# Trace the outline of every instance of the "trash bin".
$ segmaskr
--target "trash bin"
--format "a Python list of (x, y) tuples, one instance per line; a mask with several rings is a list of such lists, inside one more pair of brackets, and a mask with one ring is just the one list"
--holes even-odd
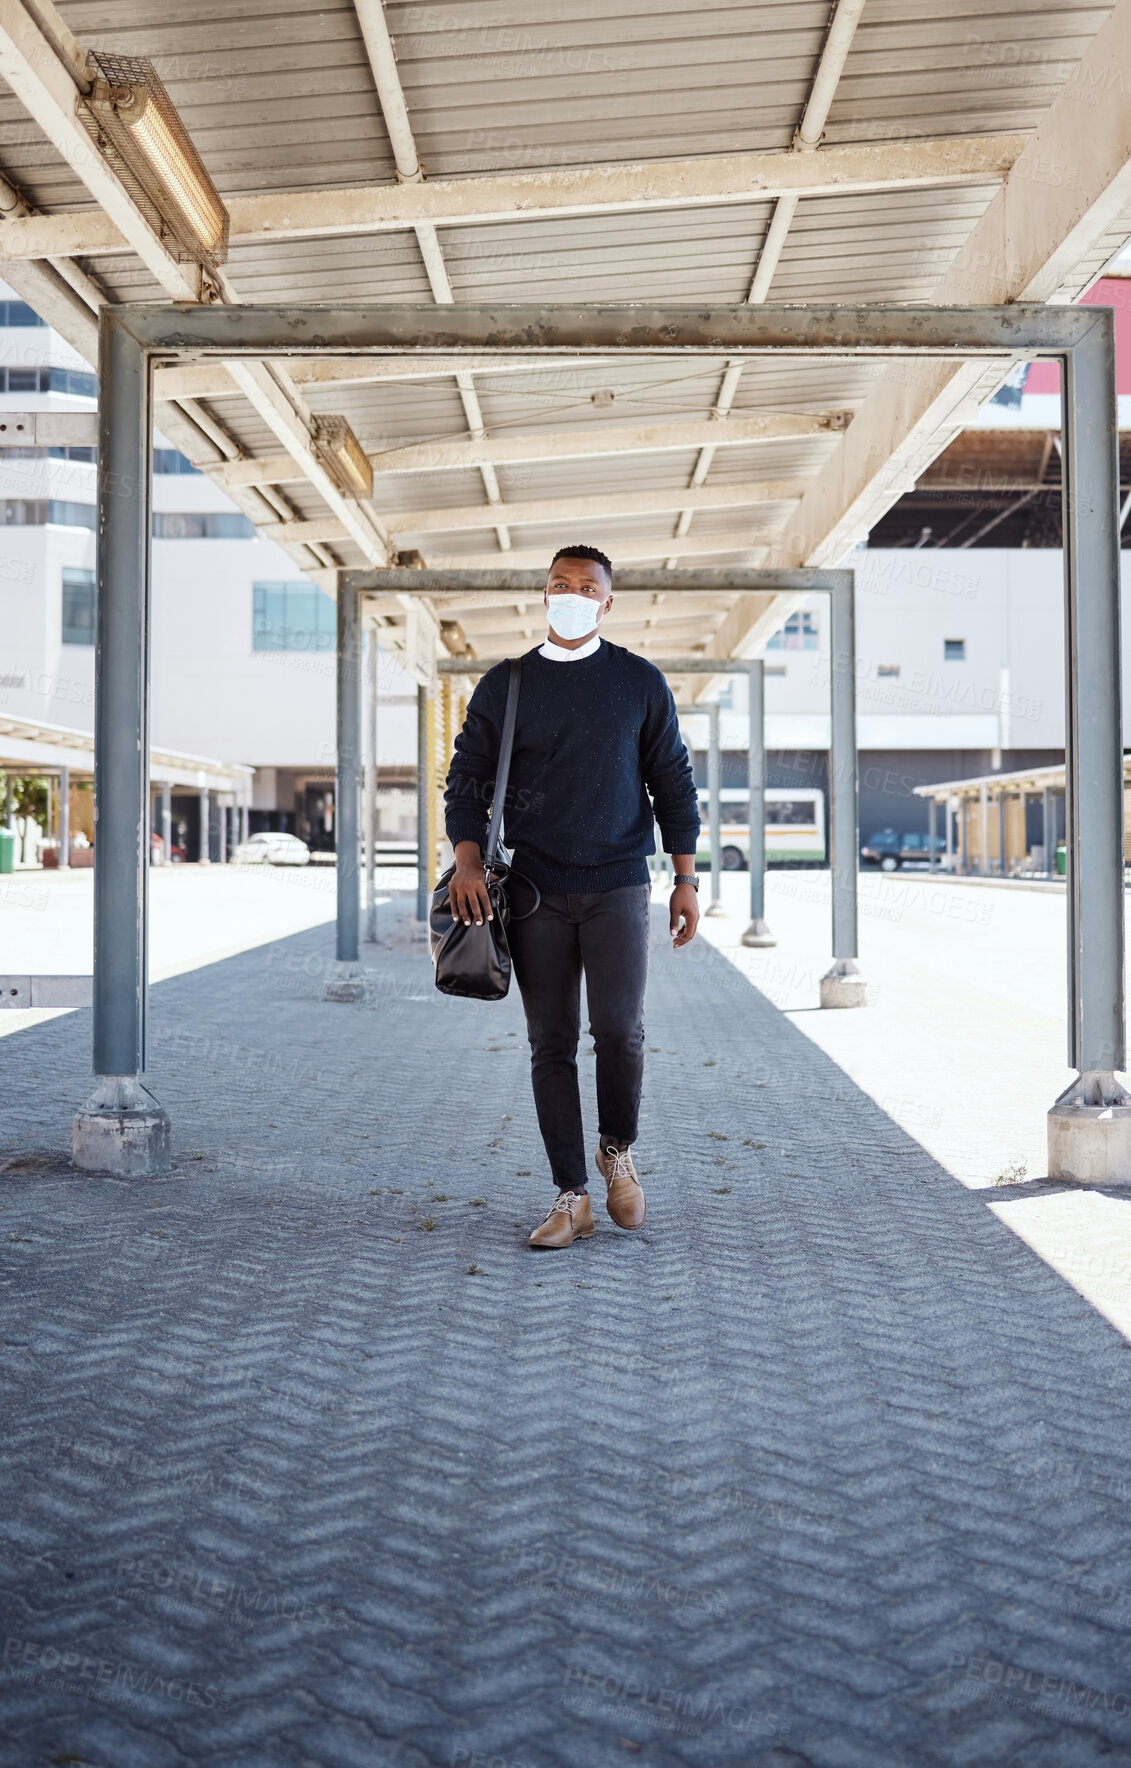
[(1056, 872), (1058, 876), (1066, 876), (1066, 847), (1064, 843), (1057, 845), (1056, 854)]
[(9, 874), (14, 873), (17, 847), (17, 836), (15, 832), (6, 828), (0, 828), (0, 874)]

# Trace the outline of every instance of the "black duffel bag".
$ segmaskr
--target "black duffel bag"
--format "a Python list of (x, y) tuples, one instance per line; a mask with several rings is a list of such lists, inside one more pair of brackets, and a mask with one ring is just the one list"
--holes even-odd
[[(521, 659), (512, 659), (499, 757), (484, 862), (485, 875), (494, 918), (479, 925), (453, 918), (448, 889), (456, 867), (448, 867), (434, 888), (430, 911), (430, 940), (437, 988), (447, 995), (484, 1000), (500, 1000), (508, 994), (513, 966), (506, 932), (512, 916), (507, 890), (512, 868), (501, 845), (503, 809), (513, 747), (521, 673)], [(524, 879), (535, 900), (527, 915), (537, 910), (541, 899), (536, 886)]]

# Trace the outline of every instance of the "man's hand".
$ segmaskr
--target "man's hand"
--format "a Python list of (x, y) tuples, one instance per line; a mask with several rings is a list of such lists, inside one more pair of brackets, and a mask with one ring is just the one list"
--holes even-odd
[(463, 920), (465, 925), (482, 925), (484, 920), (493, 921), (493, 913), (484, 873), (483, 857), (478, 842), (464, 841), (455, 846), (456, 867), (449, 886), (449, 899), (453, 920)]
[(695, 937), (700, 913), (697, 891), (693, 885), (684, 883), (674, 886), (670, 898), (670, 931), (673, 937), (673, 949), (678, 949), (686, 945)]

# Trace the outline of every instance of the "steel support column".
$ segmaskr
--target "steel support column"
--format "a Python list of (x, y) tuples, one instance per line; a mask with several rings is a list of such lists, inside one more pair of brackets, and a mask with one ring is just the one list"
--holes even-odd
[(1021, 848), (1019, 859), (1021, 870), (1027, 870), (1029, 858), (1028, 827), (1028, 795), (1023, 786), (1019, 791), (1020, 811)]
[(1053, 793), (1047, 786), (1042, 792), (1042, 818), (1044, 853), (1044, 869), (1047, 876), (1052, 878), (1055, 874), (1056, 824)]
[(418, 685), (417, 692), (417, 883), (416, 920), (427, 924), (430, 899), (430, 860), (429, 849), (431, 818), (431, 807), (429, 803), (429, 785), (428, 748), (432, 739), (429, 691), (424, 685)]
[(999, 873), (1003, 878), (1008, 876), (1008, 833), (1007, 818), (1008, 812), (1006, 791), (1001, 788), (998, 797), (998, 843), (999, 847), (998, 866)]
[(364, 987), (360, 972), (359, 929), (360, 916), (359, 819), (361, 740), (361, 636), (359, 595), (339, 574), (337, 599), (335, 836), (336, 858), (336, 960), (323, 990), (325, 1000), (355, 1002), (363, 999)]
[(1118, 422), (1111, 393), (1114, 384), (1113, 341), (1109, 315), (1098, 315), (1109, 322), (1090, 331), (1068, 356), (1064, 393), (1063, 501), (1066, 574), (1066, 840), (1068, 863), (1069, 962), (1069, 1062), (1084, 1074), (1107, 1074), (1125, 1067), (1123, 979), (1124, 911), (1122, 734), (1120, 692), (1120, 598), (1118, 494)]
[(954, 812), (952, 800), (948, 794), (944, 804), (945, 832), (945, 868), (948, 873), (955, 871), (954, 838)]
[(1079, 1075), (1048, 1113), (1049, 1177), (1088, 1182), (1131, 1184), (1131, 1097), (1114, 1076), (1126, 1067), (1124, 995), (1124, 810), (1121, 697), (1119, 461), (1113, 314), (1101, 308), (1094, 324), (1066, 355), (1063, 387), (1063, 507), (1066, 627), (1066, 814), (1069, 1018), (1068, 1059)]
[(210, 793), (208, 787), (199, 789), (199, 823), (200, 827), (198, 860), (199, 864), (207, 865), (211, 863), (211, 831), (210, 827), (211, 811)]
[(64, 766), (60, 768), (59, 783), (58, 831), (59, 835), (58, 862), (60, 867), (69, 867), (70, 861), (70, 769)]
[(151, 459), (150, 364), (132, 335), (103, 309), (101, 320), (98, 485), (99, 530), (96, 646), (93, 1039), (94, 1093), (73, 1121), (73, 1157), (76, 1167), (125, 1177), (150, 1175), (170, 1168), (169, 1117), (143, 1085), (148, 951), (150, 512)]
[(938, 869), (937, 838), (937, 803), (932, 797), (928, 802), (928, 868), (931, 873)]
[(378, 779), (378, 673), (379, 649), (377, 628), (371, 626), (367, 632), (365, 718), (366, 744), (364, 804), (365, 878), (365, 941), (371, 943), (377, 940), (377, 923), (375, 878), (378, 819), (377, 785)]
[(960, 820), (961, 871), (963, 875), (970, 875), (972, 871), (969, 847), (969, 816), (971, 801), (966, 795), (960, 799)]
[(853, 578), (849, 577), (845, 585), (830, 591), (830, 694), (831, 698), (830, 799), (830, 856), (832, 911), (833, 966), (820, 981), (820, 1000), (823, 1007), (857, 1007), (866, 1005), (866, 985), (858, 965), (858, 922), (857, 889), (859, 860), (856, 719), (855, 599)]
[(750, 922), (742, 937), (743, 946), (761, 948), (774, 946), (777, 942), (765, 919), (765, 787), (764, 664), (760, 658), (747, 663), (746, 672), (748, 699), (748, 761), (747, 774), (749, 799), (748, 820), (749, 842)]
[(710, 829), (711, 882), (710, 902), (704, 912), (711, 916), (722, 916), (725, 912), (721, 898), (722, 848), (721, 818), (722, 814), (721, 787), (720, 708), (716, 702), (709, 706), (708, 778)]
[(171, 800), (171, 784), (166, 780), (161, 785), (160, 801), (161, 833), (164, 846), (164, 856), (166, 863), (171, 863), (172, 827)]
[(656, 857), (652, 867), (654, 879), (659, 878), (666, 882), (670, 873), (674, 874), (674, 870), (669, 864), (669, 857), (663, 849), (661, 832), (658, 823), (654, 823), (653, 836)]
[(855, 960), (858, 956), (857, 881), (859, 860), (857, 788), (855, 630), (854, 593), (851, 587), (831, 593), (831, 746), (830, 793), (831, 858), (833, 894), (833, 956), (840, 960)]

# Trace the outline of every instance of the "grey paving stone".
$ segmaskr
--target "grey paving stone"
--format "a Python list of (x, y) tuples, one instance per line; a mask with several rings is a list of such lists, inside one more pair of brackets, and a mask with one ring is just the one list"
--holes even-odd
[(650, 1056), (639, 1164), (648, 1170), (648, 1223), (630, 1238), (610, 1226), (563, 1256), (529, 1254), (524, 1239), (551, 1196), (530, 1103), (520, 1007), (442, 1001), (402, 904), (386, 910), (363, 1006), (320, 1001), (330, 931), (308, 932), (155, 987), (150, 1082), (174, 1115), (175, 1173), (131, 1186), (79, 1176), (67, 1167), (70, 1109), (87, 1086), (88, 1025), (80, 1014), (4, 1039), (0, 1213), (0, 1397), (9, 1431), (0, 1481), (0, 1763), (213, 1768), (600, 1768), (634, 1759), (662, 1768), (848, 1768), (993, 1762), (1040, 1768), (1131, 1760), (1131, 1565), (1125, 1522), (1131, 1475), (1125, 1341), (1004, 1227), (711, 951), (681, 966), (657, 921), (648, 1012)]

